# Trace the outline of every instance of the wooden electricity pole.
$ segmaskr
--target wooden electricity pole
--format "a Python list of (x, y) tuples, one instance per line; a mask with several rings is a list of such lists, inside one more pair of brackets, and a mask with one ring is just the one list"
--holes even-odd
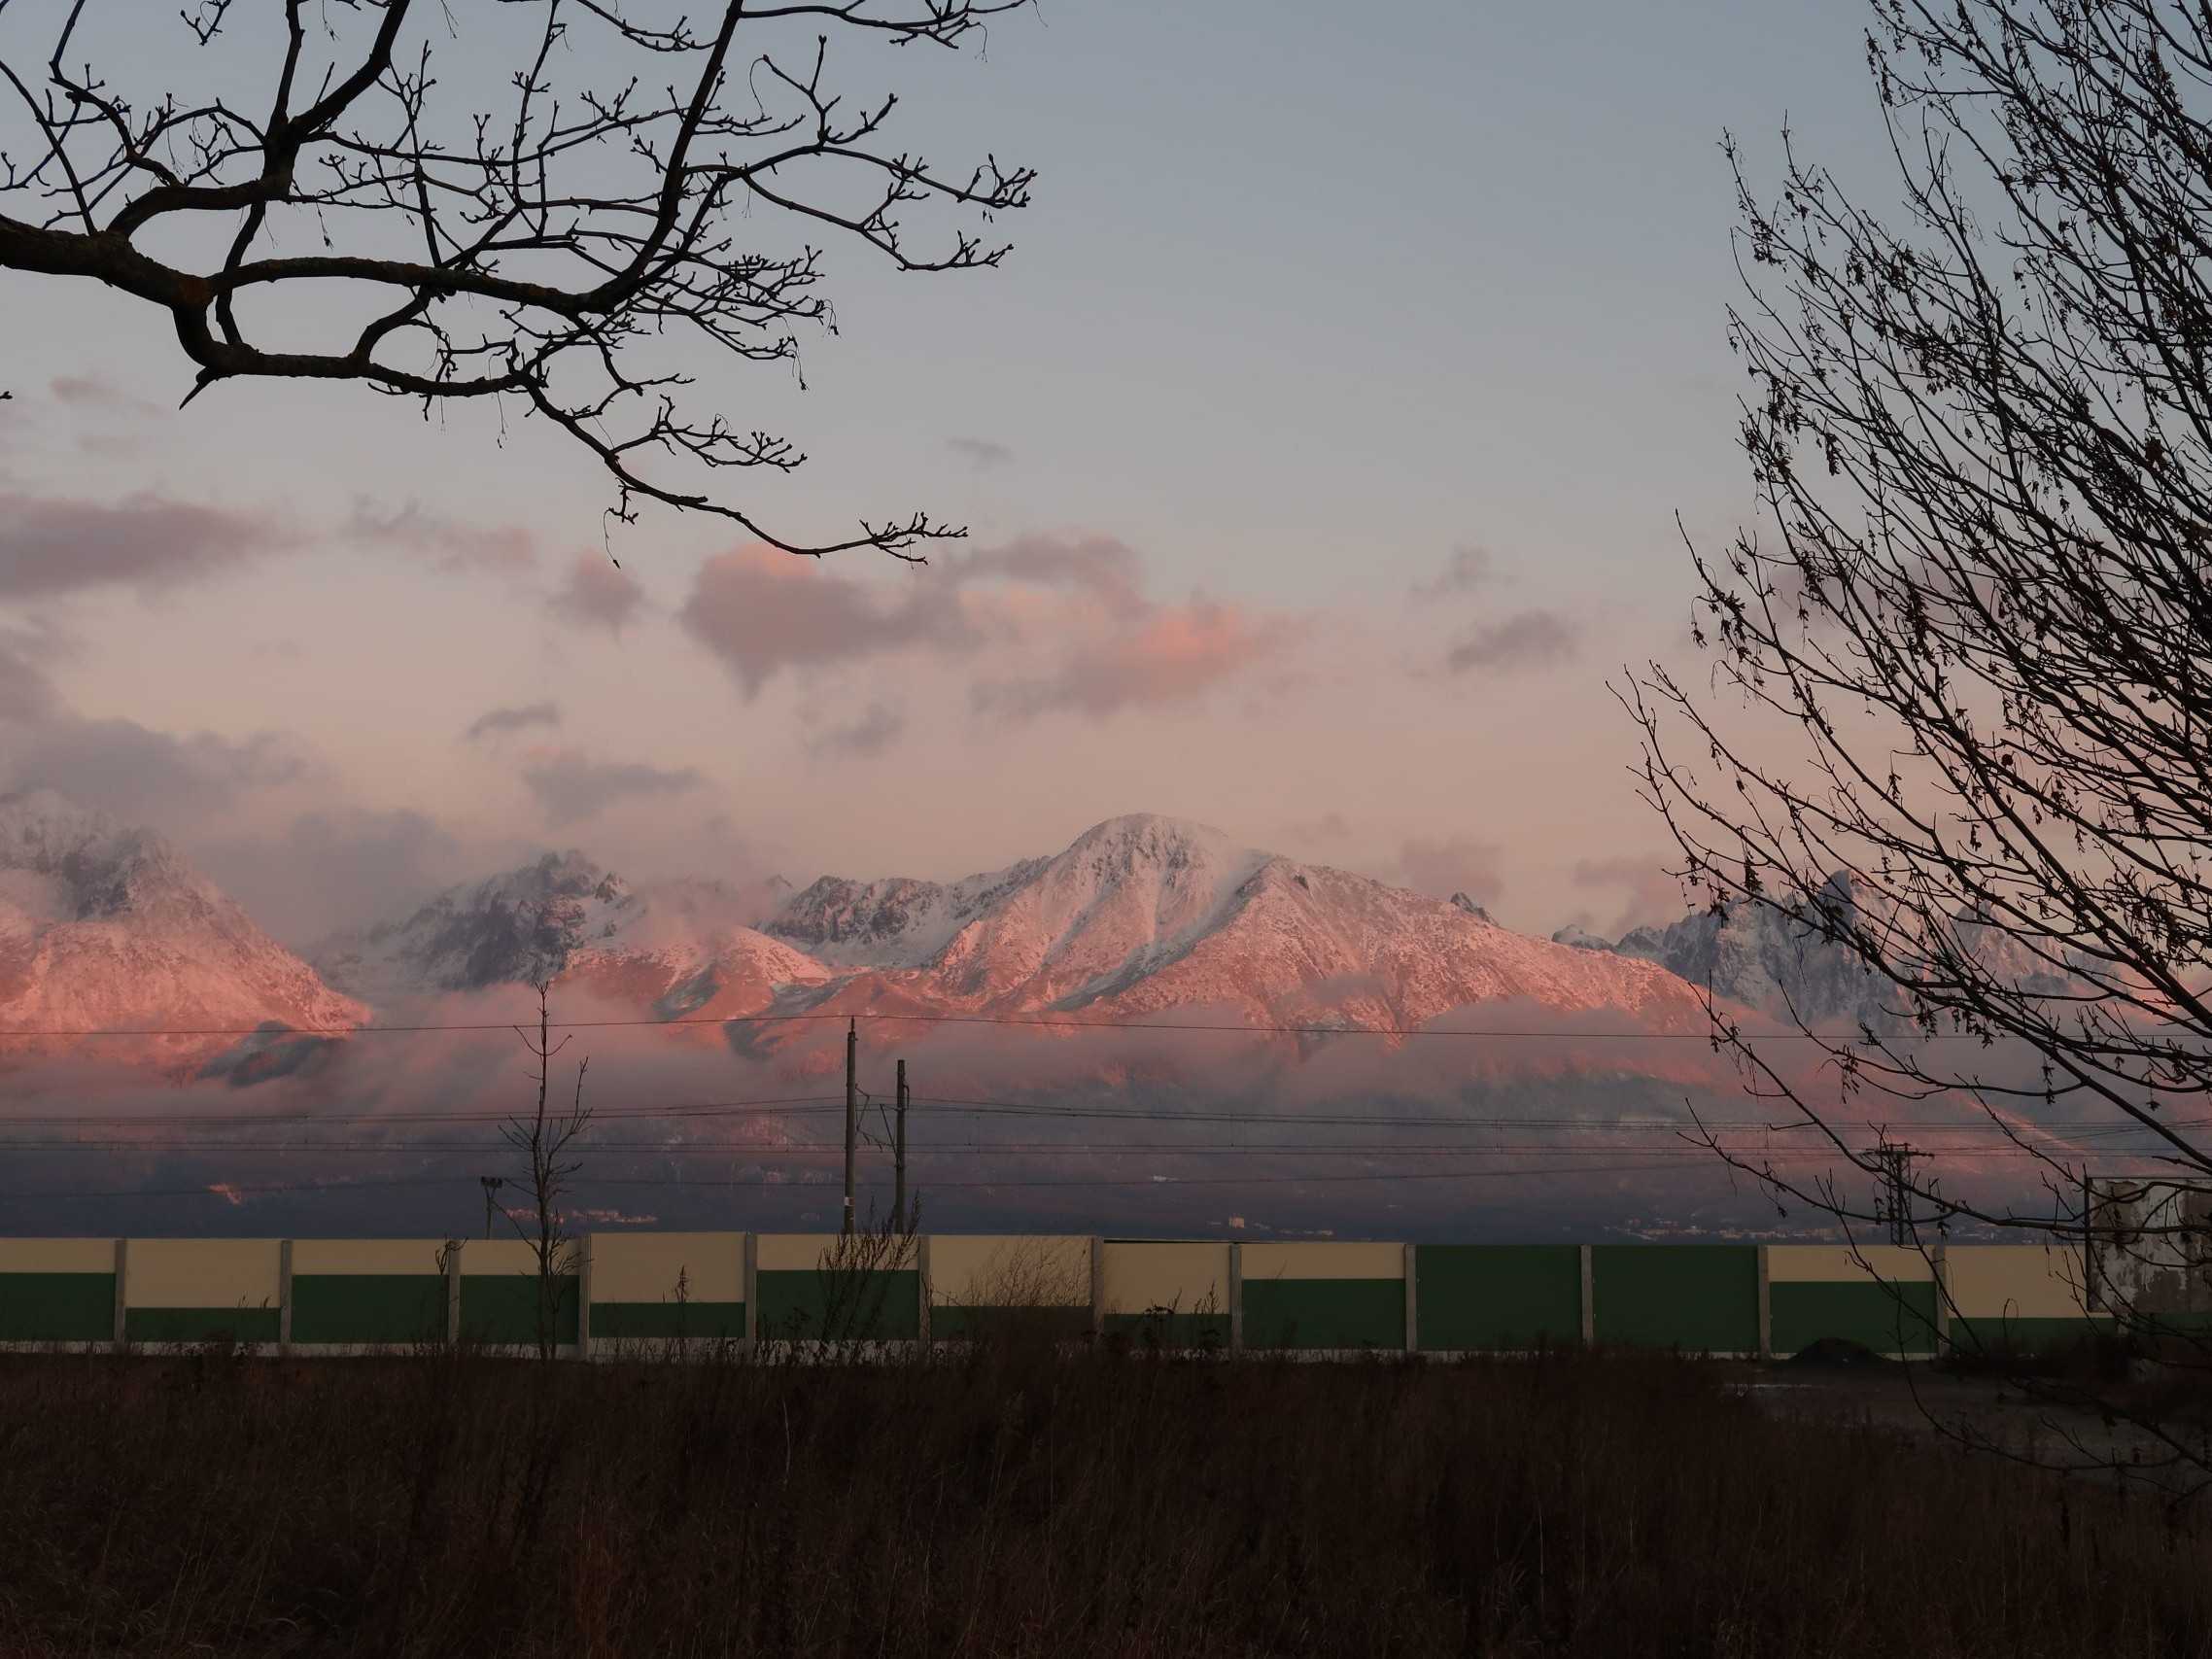
[(897, 1060), (896, 1075), (896, 1102), (894, 1122), (894, 1225), (901, 1232), (907, 1228), (906, 1144), (906, 1122), (909, 1097), (905, 1058)]
[(846, 1089), (843, 1213), (843, 1233), (847, 1237), (854, 1233), (854, 1184), (857, 1131), (857, 1032), (855, 1020), (849, 1020), (846, 1055)]

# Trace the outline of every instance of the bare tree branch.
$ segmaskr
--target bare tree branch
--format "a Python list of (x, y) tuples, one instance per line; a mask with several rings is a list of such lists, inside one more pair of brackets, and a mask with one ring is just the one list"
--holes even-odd
[[(1791, 1104), (1851, 1169), (1879, 1173), (1841, 1123), (1872, 1102), (1940, 1100), (1977, 1106), (2041, 1163), (2049, 1212), (1969, 1200), (1931, 1162), (1909, 1181), (1917, 1224), (1941, 1231), (1975, 1223), (2086, 1248), (2098, 1223), (2081, 1155), (2033, 1130), (2033, 1114), (2062, 1101), (2106, 1111), (2178, 1183), (2212, 1183), (2202, 1113), (2212, 1082), (2212, 12), (2168, 0), (1874, 0), (1868, 54), (1905, 200), (1901, 229), (1860, 207), (1783, 135), (1779, 196), (1762, 197), (1731, 140), (1746, 302), (1731, 311), (1731, 342), (1751, 379), (1740, 428), (1765, 520), (1719, 554), (1690, 546), (1699, 584), (1697, 642), (1712, 655), (1711, 695), (1655, 663), (1617, 693), (1643, 734), (1642, 792), (1676, 835), (1686, 880), (1716, 909), (1749, 904), (1783, 916), (1859, 964), (1882, 993), (1884, 1015), (1854, 1033), (1815, 1032), (1823, 1065), (1786, 1074), (1723, 1017), (1714, 1025), (1755, 1095)], [(1784, 1198), (1854, 1223), (1873, 1213), (1839, 1191), (1729, 1156)], [(2126, 1330), (2200, 1357), (2202, 1346), (2124, 1298), (2103, 1303)]]
[[(516, 0), (462, 12), (400, 0), (283, 0), (282, 23), (234, 24), (228, 0), (201, 0), (180, 18), (210, 88), (264, 76), (266, 109), (240, 108), (227, 93), (126, 92), (86, 62), (96, 25), (144, 27), (136, 13), (85, 0), (0, 0), (0, 88), (17, 114), (0, 117), (0, 268), (95, 282), (167, 312), (193, 379), (184, 401), (224, 381), (275, 377), (353, 382), (433, 408), (448, 399), (513, 400), (586, 447), (613, 483), (612, 519), (631, 524), (641, 501), (719, 517), (788, 552), (818, 555), (866, 547), (916, 561), (933, 541), (965, 534), (919, 512), (865, 520), (845, 536), (788, 540), (718, 490), (717, 473), (793, 469), (806, 459), (786, 439), (687, 408), (699, 348), (746, 362), (799, 364), (799, 330), (836, 328), (817, 246), (772, 244), (740, 226), (758, 203), (800, 229), (825, 225), (914, 273), (995, 267), (1009, 250), (957, 224), (936, 240), (907, 226), (903, 210), (940, 210), (983, 224), (1028, 203), (1034, 171), (997, 162), (948, 171), (885, 142), (897, 95), (854, 105), (828, 81), (833, 37), (958, 48), (1027, 0), (868, 0), (759, 7), (724, 0), (703, 23), (653, 0)], [(306, 296), (328, 343), (306, 350), (272, 345), (279, 307)], [(512, 64), (502, 86), (470, 85), (485, 60)]]

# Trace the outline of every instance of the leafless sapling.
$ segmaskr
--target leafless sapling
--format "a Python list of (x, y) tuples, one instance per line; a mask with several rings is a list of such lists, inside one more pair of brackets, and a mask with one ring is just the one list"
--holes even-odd
[(538, 1017), (535, 1036), (519, 1026), (517, 1032), (536, 1063), (535, 1114), (512, 1120), (502, 1126), (502, 1136), (525, 1159), (530, 1207), (527, 1212), (505, 1211), (511, 1225), (531, 1250), (535, 1288), (535, 1343), (539, 1360), (552, 1360), (558, 1345), (563, 1280), (574, 1275), (574, 1241), (569, 1230), (564, 1204), (570, 1179), (582, 1170), (582, 1161), (573, 1156), (575, 1144), (591, 1123), (592, 1112), (583, 1099), (589, 1056), (578, 1062), (571, 1101), (565, 1110), (550, 1105), (551, 1061), (571, 1040), (566, 1035), (556, 1043), (550, 1039), (549, 978), (535, 981)]

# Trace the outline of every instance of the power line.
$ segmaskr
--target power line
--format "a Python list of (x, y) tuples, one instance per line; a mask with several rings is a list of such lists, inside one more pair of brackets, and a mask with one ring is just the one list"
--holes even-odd
[[(933, 1191), (967, 1190), (1091, 1189), (1267, 1186), (1410, 1181), (1464, 1181), (1604, 1175), (1674, 1170), (1679, 1163), (1632, 1163), (1596, 1167), (1430, 1170), (1278, 1175), (953, 1180), (931, 1183)], [(338, 1196), (352, 1192), (397, 1188), (464, 1187), (474, 1178), (457, 1175), (340, 1183), (212, 1184), (193, 1188), (135, 1189), (59, 1192), (50, 1191), (0, 1192), (0, 1202), (79, 1201), (155, 1198), (221, 1198), (227, 1202), (241, 1196), (294, 1193)], [(842, 1181), (690, 1180), (672, 1178), (605, 1178), (579, 1181), (578, 1188), (643, 1188), (676, 1194), (688, 1191), (842, 1192)], [(2128, 1172), (2116, 1172), (2116, 1178), (2136, 1178)]]
[[(910, 1146), (911, 1157), (1002, 1154), (1022, 1156), (1074, 1155), (1244, 1156), (1258, 1158), (1296, 1155), (1368, 1156), (1616, 1157), (1624, 1154), (1704, 1158), (1720, 1152), (1792, 1161), (1844, 1157), (1828, 1147), (1770, 1148), (1739, 1145), (1714, 1148), (1686, 1138), (1679, 1144), (1577, 1147), (1551, 1142), (1529, 1145), (1350, 1143), (1006, 1142), (981, 1141)], [(0, 1139), (0, 1153), (88, 1153), (191, 1155), (207, 1157), (317, 1155), (482, 1158), (506, 1152), (503, 1144), (410, 1141), (252, 1143), (190, 1141), (67, 1140), (22, 1141)], [(576, 1151), (604, 1155), (743, 1159), (817, 1156), (843, 1152), (842, 1142), (780, 1143), (772, 1145), (633, 1142), (596, 1143), (578, 1141)], [(2035, 1149), (2011, 1144), (1920, 1146), (1919, 1151), (1981, 1158), (2044, 1156)], [(2116, 1150), (2148, 1155), (2156, 1148)]]
[[(1696, 1129), (1701, 1123), (1688, 1118), (1565, 1119), (1559, 1117), (1268, 1112), (1233, 1110), (1187, 1110), (915, 1096), (914, 1100), (969, 1114), (1162, 1123), (1276, 1124), (1323, 1127), (1543, 1128), (1565, 1133)], [(360, 1112), (53, 1114), (0, 1114), (0, 1130), (17, 1127), (233, 1127), (411, 1124), (502, 1123), (512, 1120), (513, 1111), (458, 1111), (444, 1112)], [(672, 1103), (655, 1106), (613, 1106), (595, 1111), (595, 1121), (709, 1120), (754, 1116), (792, 1116), (842, 1109), (842, 1096), (817, 1095)], [(2111, 1118), (2048, 1121), (2007, 1125), (1982, 1118), (1914, 1118), (1883, 1120), (1888, 1126), (1983, 1133), (2064, 1133), (2085, 1137), (2150, 1131), (2151, 1126)], [(1803, 1120), (1778, 1121), (1760, 1118), (1705, 1118), (1704, 1128), (1801, 1132), (1820, 1126)], [(2212, 1119), (2178, 1119), (2161, 1126), (2176, 1129), (2212, 1128)], [(1853, 1120), (1851, 1127), (1874, 1127)]]
[[(1482, 1029), (1419, 1026), (1361, 1026), (1153, 1020), (1074, 1020), (1061, 1018), (914, 1013), (818, 1011), (747, 1015), (551, 1020), (548, 1027), (567, 1030), (705, 1026), (869, 1020), (880, 1022), (1241, 1034), (1532, 1040), (1658, 1040), (1721, 1041), (1714, 1031)], [(16, 1038), (232, 1037), (307, 1038), (331, 1040), (369, 1035), (511, 1031), (518, 1021), (501, 1020), (363, 1025), (340, 1030), (283, 1029), (271, 1032), (267, 1027), (0, 1028), (0, 1040)], [(1731, 1042), (1804, 1041), (1864, 1045), (1867, 1034), (1856, 1029), (1828, 1033), (1797, 1031), (1728, 1034)], [(1984, 1041), (1978, 1032), (1933, 1032), (1895, 1041)]]
[[(1625, 1173), (1672, 1166), (1627, 1163), (1601, 1169), (1487, 1169), (1272, 1176), (1178, 1177), (1158, 1175), (1126, 1178), (966, 1180), (932, 1182), (932, 1190), (1029, 1188), (1104, 1188), (1471, 1179)], [(460, 1186), (475, 1178), (457, 1175), (339, 1183), (211, 1184), (193, 1188), (120, 1190), (70, 1192), (0, 1192), (0, 1201), (20, 1202), (45, 1199), (71, 1201), (117, 1198), (222, 1197), (297, 1192), (337, 1195), (356, 1191), (403, 1187)], [(685, 1190), (842, 1191), (842, 1179), (823, 1181), (737, 1180), (603, 1177), (579, 1179), (578, 1189), (620, 1187), (680, 1192)]]

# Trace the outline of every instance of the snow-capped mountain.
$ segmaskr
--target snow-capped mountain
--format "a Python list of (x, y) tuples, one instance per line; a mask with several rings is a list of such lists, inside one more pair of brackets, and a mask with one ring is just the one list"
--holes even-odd
[(915, 968), (932, 961), (961, 928), (1035, 874), (1047, 860), (1032, 858), (1001, 871), (945, 883), (899, 877), (862, 882), (825, 876), (795, 895), (763, 924), (766, 931), (796, 946), (823, 963), (841, 967)]
[(815, 954), (859, 969), (839, 1005), (892, 992), (950, 1007), (995, 1013), (1093, 1011), (1103, 1018), (1193, 1010), (1253, 1023), (1318, 1023), (1375, 1028), (1417, 1024), (1470, 1003), (1521, 998), (1560, 1012), (1608, 1007), (1673, 1028), (1702, 1018), (1694, 992), (1654, 966), (1573, 950), (1500, 929), (1464, 897), (1444, 903), (1333, 868), (1302, 864), (1240, 845), (1212, 828), (1137, 813), (1094, 825), (1062, 852), (952, 883), (820, 881), (798, 895), (766, 930), (793, 942), (821, 940)]
[(1827, 941), (1811, 919), (1800, 919), (1764, 905), (1739, 902), (1721, 914), (1699, 913), (1662, 928), (1641, 927), (1624, 936), (1612, 949), (1623, 956), (1657, 962), (1684, 981), (1782, 1021), (1796, 1020), (1816, 1028), (1849, 1030), (1864, 1023), (1883, 1030), (1891, 1023), (1882, 985), (1841, 946)]
[(788, 984), (812, 984), (828, 976), (818, 962), (753, 929), (763, 911), (788, 896), (787, 883), (743, 887), (708, 880), (678, 880), (637, 888), (578, 851), (570, 850), (438, 893), (404, 918), (325, 941), (310, 953), (329, 982), (381, 1004), (439, 991), (472, 991), (551, 977), (641, 1006), (666, 1002), (665, 1017), (701, 1012), (723, 1000), (756, 1003)]
[[(1639, 926), (1613, 944), (1570, 925), (1551, 936), (1556, 942), (1657, 963), (1683, 981), (1783, 1022), (1846, 1033), (1862, 1026), (1881, 1032), (1902, 1028), (1908, 998), (1898, 987), (1869, 970), (1845, 947), (1826, 938), (1818, 918), (1824, 915), (1849, 927), (1869, 899), (1848, 872), (1837, 871), (1810, 897), (1788, 907), (1746, 901), (1689, 916), (1664, 927)], [(1961, 918), (1950, 923), (1953, 945), (1974, 956), (1983, 969), (2031, 994), (2056, 994), (2068, 983), (2008, 933)], [(1910, 917), (1868, 925), (1907, 961), (1915, 935)]]
[(563, 985), (652, 1020), (731, 1018), (775, 1011), (1054, 1014), (1370, 1028), (1414, 1027), (1469, 1006), (1508, 1001), (1568, 1016), (1602, 1010), (1647, 1029), (1702, 1029), (1700, 995), (1667, 967), (1628, 955), (1532, 939), (1498, 926), (1464, 895), (1443, 902), (1341, 870), (1281, 858), (1196, 824), (1142, 813), (1098, 823), (1060, 852), (950, 882), (823, 878), (798, 893), (700, 880), (633, 885), (578, 851), (562, 852), (435, 895), (403, 917), (323, 944), (306, 963), (285, 951), (161, 841), (41, 797), (0, 806), (0, 1021), (75, 1027), (263, 1025), (337, 1032), (407, 1002), (553, 978)]
[[(224, 1031), (259, 1027), (340, 1035), (365, 1020), (367, 1009), (332, 989), (304, 962), (267, 936), (242, 910), (155, 833), (122, 825), (46, 791), (0, 797), (0, 1028), (58, 1031), (147, 1029)], [(196, 1054), (238, 1046), (234, 1037), (164, 1039), (157, 1048), (169, 1055)], [(15, 1057), (54, 1046), (17, 1040), (6, 1047)]]

